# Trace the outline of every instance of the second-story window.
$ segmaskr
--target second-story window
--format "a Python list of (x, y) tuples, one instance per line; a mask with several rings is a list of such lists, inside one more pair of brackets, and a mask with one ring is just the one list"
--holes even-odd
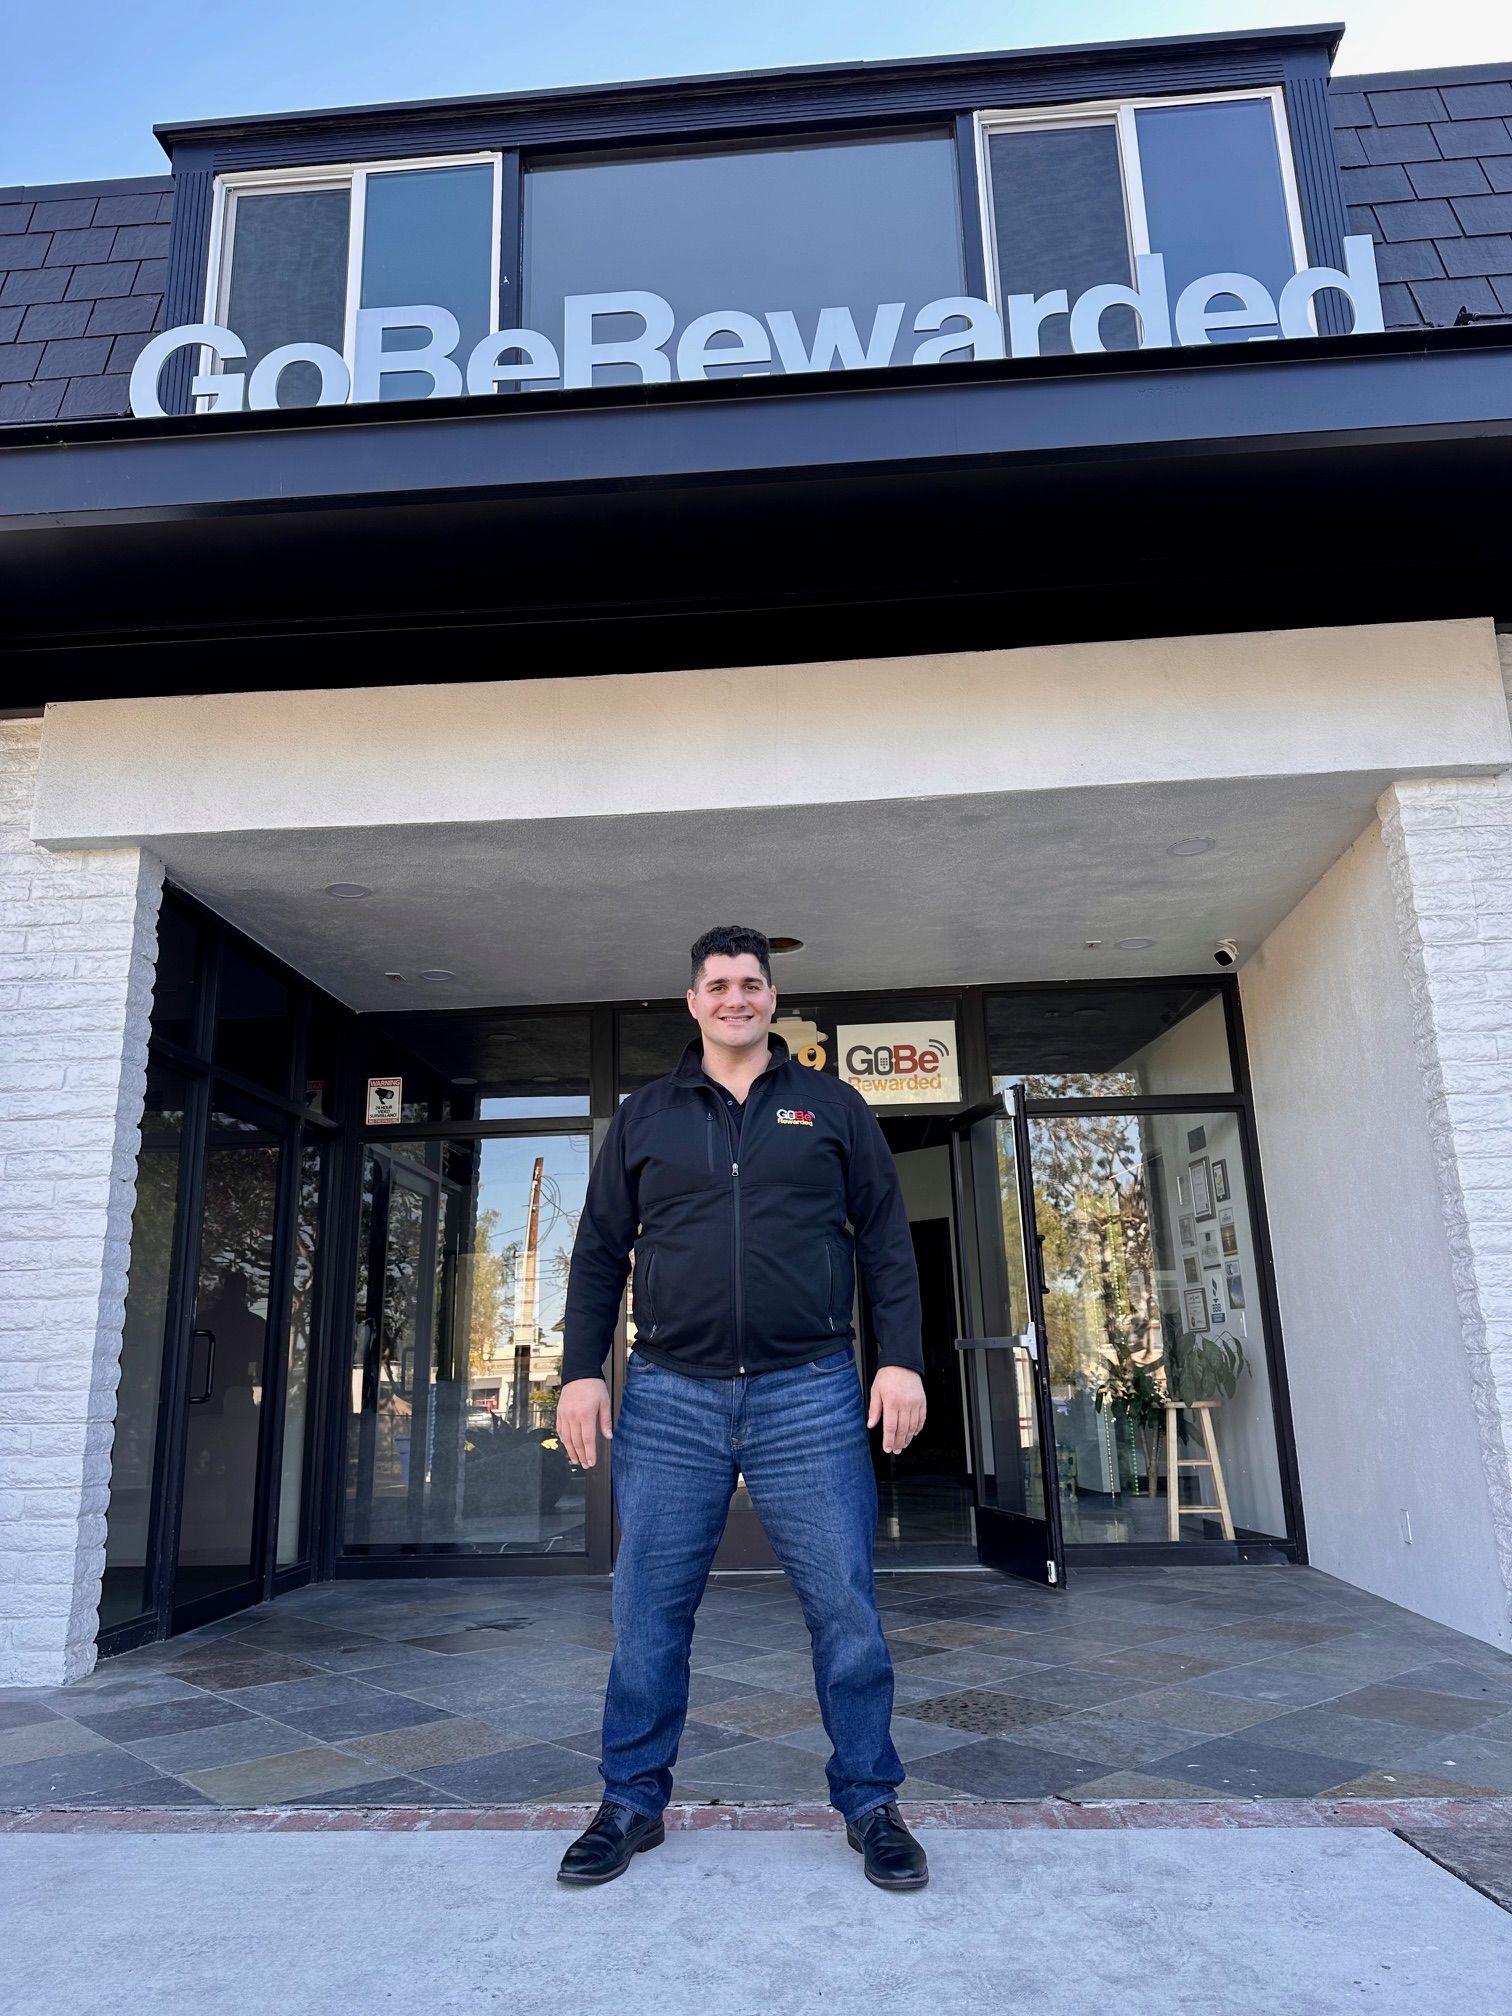
[[(246, 371), (271, 351), (289, 342), (320, 342), (350, 358), (357, 308), (437, 304), (457, 317), (464, 352), (493, 327), (498, 287), (498, 165), (492, 157), (459, 161), (384, 164), (271, 178), (229, 177), (223, 188), (219, 255), (212, 287), (211, 317), (228, 323), (247, 345)], [(292, 363), (283, 374), (278, 395), (283, 406), (315, 404), (319, 379), (312, 365)], [(393, 372), (383, 380), (384, 399), (426, 396), (430, 381), (421, 373)], [(400, 351), (426, 341), (423, 332), (394, 331), (387, 347)]]
[[(646, 290), (670, 304), (678, 331), (714, 311), (734, 310), (753, 319), (743, 360), (735, 354), (739, 336), (728, 331), (711, 338), (713, 349), (731, 348), (731, 363), (709, 363), (708, 377), (834, 367), (912, 353), (912, 318), (927, 302), (965, 292), (955, 144), (952, 135), (926, 133), (762, 147), (733, 147), (531, 164), (525, 179), (525, 320), (559, 341), (566, 296)], [(634, 382), (634, 368), (612, 363), (595, 368), (598, 383)], [(878, 320), (879, 306), (902, 303), (903, 313)], [(613, 340), (614, 317), (606, 317), (600, 333)]]
[[(982, 114), (978, 120), (990, 254), (1000, 306), (1015, 296), (1048, 297), (1063, 289), (1072, 304), (1089, 288), (1132, 281), (1136, 254), (1162, 254), (1169, 302), (1198, 277), (1221, 272), (1248, 275), (1268, 290), (1273, 303), (1292, 272), (1307, 263), (1279, 93), (1268, 91), (1206, 99), (1090, 105), (1043, 113)], [(1101, 342), (1109, 350), (1138, 347), (1134, 310), (1110, 306), (1101, 318)], [(1066, 354), (1072, 347), (1068, 314), (1051, 309), (1037, 323), (1039, 354)], [(1258, 318), (1212, 331), (1211, 341), (1235, 341), (1276, 335), (1274, 323)], [(1240, 297), (1214, 304), (1238, 315)]]

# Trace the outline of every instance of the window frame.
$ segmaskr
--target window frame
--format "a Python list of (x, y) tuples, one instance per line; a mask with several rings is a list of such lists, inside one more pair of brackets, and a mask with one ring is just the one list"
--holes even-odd
[[(349, 371), (354, 369), (355, 338), (365, 236), (367, 187), (370, 177), (438, 169), (486, 165), (492, 169), (489, 295), (489, 329), (499, 329), (503, 275), (504, 152), (498, 149), (357, 160), (326, 165), (220, 172), (215, 175), (202, 318), (208, 323), (225, 326), (234, 260), (235, 219), (238, 202), (247, 195), (346, 190), (348, 198), (348, 237), (341, 353)], [(209, 353), (201, 348), (197, 371), (209, 369)], [(208, 401), (196, 401), (196, 410), (208, 411)]]
[[(1050, 130), (1110, 125), (1115, 129), (1131, 274), (1135, 257), (1152, 252), (1135, 116), (1143, 110), (1249, 101), (1268, 101), (1278, 153), (1294, 269), (1300, 271), (1310, 263), (1284, 85), (1202, 92), (1087, 100), (1068, 105), (978, 110), (973, 116), (976, 185), (982, 236), (981, 252), (989, 303), (1002, 314), (1005, 295), (1000, 279), (989, 153), (990, 141), (995, 135), (1020, 129)], [(1307, 308), (1313, 333), (1318, 334), (1315, 298)], [(1249, 341), (1275, 340), (1262, 334)]]

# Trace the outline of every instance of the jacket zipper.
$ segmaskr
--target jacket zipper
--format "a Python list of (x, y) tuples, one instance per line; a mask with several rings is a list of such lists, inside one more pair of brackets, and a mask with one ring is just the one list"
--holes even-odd
[(835, 1328), (833, 1313), (833, 1260), (832, 1251), (826, 1241), (825, 1251), (826, 1259), (826, 1302), (828, 1327), (833, 1332)]
[(654, 1248), (647, 1265), (645, 1286), (646, 1298), (651, 1317), (648, 1337), (654, 1337), (657, 1326), (653, 1288), (654, 1264), (656, 1255)]
[[(735, 1134), (723, 1105), (719, 1109), (723, 1120), (730, 1159), (732, 1198), (732, 1251), (735, 1339), (738, 1374), (744, 1375), (746, 1369), (743, 1362), (743, 1300), (740, 1173)], [(711, 1126), (713, 1116), (711, 1111), (709, 1117)]]

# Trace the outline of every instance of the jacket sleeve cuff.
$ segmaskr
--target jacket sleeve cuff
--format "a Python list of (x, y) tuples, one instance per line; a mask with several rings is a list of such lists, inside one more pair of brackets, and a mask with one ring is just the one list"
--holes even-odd
[(607, 1355), (607, 1349), (595, 1356), (590, 1348), (579, 1345), (569, 1347), (564, 1351), (560, 1381), (564, 1385), (576, 1379), (604, 1377), (604, 1360)]
[(924, 1363), (921, 1348), (902, 1345), (880, 1345), (878, 1356), (878, 1369), (885, 1367), (895, 1367), (911, 1370), (923, 1377)]

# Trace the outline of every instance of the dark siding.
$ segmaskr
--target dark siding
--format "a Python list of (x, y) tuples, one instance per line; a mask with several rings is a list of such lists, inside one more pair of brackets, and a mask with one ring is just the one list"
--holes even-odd
[(27, 188), (0, 188), (0, 424), (126, 415), (129, 371), (141, 347), (161, 322), (173, 197), (170, 177)]
[(1387, 327), (1451, 326), (1461, 316), (1512, 321), (1512, 65), (1505, 65), (1344, 78), (1330, 85), (1330, 105), (1344, 198), (1351, 227), (1376, 237)]

